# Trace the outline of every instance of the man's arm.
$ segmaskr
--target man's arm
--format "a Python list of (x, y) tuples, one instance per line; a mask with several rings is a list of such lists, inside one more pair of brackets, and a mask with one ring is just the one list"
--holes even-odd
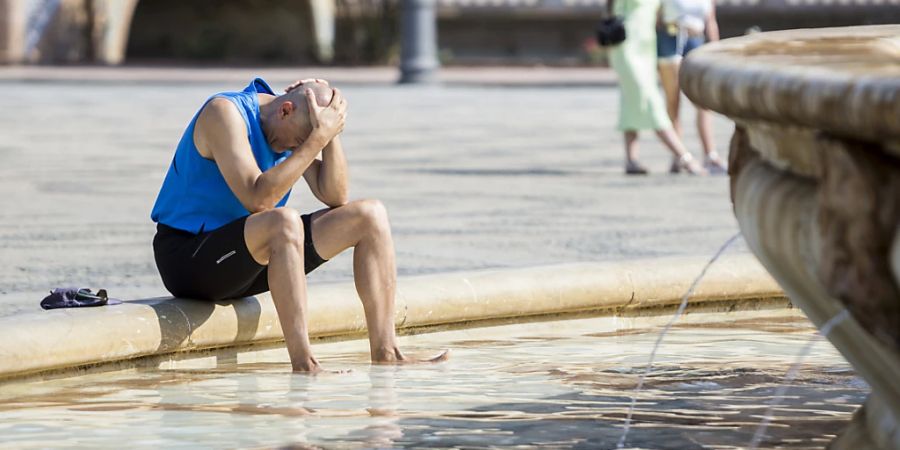
[(330, 207), (342, 206), (348, 202), (349, 192), (349, 186), (347, 165), (341, 142), (340, 137), (336, 137), (322, 150), (322, 161), (316, 160), (311, 163), (304, 173), (304, 177), (311, 191), (318, 200)]
[[(209, 102), (198, 118), (194, 138), (201, 155), (215, 161), (229, 187), (248, 211), (254, 213), (274, 208), (312, 163), (319, 152), (342, 130), (345, 107), (340, 95), (337, 91), (331, 106), (316, 111), (319, 116), (310, 136), (282, 163), (264, 172), (259, 171), (246, 135), (246, 126), (239, 112), (229, 100), (218, 98)], [(314, 98), (307, 97), (308, 101), (316, 102)]]

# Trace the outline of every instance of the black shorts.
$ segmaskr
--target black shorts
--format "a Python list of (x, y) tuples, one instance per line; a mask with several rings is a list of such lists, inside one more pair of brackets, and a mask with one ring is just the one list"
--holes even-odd
[[(258, 264), (252, 257), (244, 239), (244, 227), (247, 217), (243, 217), (210, 232), (195, 234), (159, 224), (153, 242), (155, 261), (163, 282), (168, 291), (176, 297), (203, 299), (215, 301), (250, 296), (269, 291), (266, 266)], [(312, 243), (310, 215), (303, 215), (305, 272), (309, 273), (326, 261), (316, 251)]]

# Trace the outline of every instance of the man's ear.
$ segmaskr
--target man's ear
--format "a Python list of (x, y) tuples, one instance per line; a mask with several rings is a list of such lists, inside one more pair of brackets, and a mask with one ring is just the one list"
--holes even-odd
[(280, 105), (279, 109), (280, 117), (285, 118), (289, 116), (293, 113), (295, 109), (295, 105), (290, 101), (285, 101)]

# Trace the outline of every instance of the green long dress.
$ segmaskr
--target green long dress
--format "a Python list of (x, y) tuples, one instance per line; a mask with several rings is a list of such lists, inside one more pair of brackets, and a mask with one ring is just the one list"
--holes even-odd
[(626, 39), (623, 43), (613, 48), (610, 55), (612, 67), (617, 73), (621, 90), (618, 129), (622, 131), (656, 130), (673, 128), (671, 122), (667, 115), (664, 100), (659, 90), (658, 81), (656, 47), (656, 21), (660, 0), (616, 0), (614, 6), (614, 14), (625, 17)]

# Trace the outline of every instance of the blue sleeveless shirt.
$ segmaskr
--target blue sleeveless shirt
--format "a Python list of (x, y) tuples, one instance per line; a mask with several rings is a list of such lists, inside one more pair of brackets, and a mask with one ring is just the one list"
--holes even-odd
[[(197, 149), (193, 139), (195, 124), (202, 107), (191, 120), (178, 145), (151, 214), (152, 220), (170, 227), (197, 234), (214, 230), (230, 222), (250, 214), (229, 187), (215, 162), (202, 157)], [(230, 100), (240, 112), (246, 122), (248, 139), (259, 169), (264, 172), (278, 164), (290, 155), (290, 151), (276, 153), (269, 145), (261, 127), (258, 93), (275, 94), (264, 80), (256, 77), (243, 91), (218, 93), (209, 99), (220, 97)], [(290, 195), (289, 191), (276, 206), (283, 206)]]

